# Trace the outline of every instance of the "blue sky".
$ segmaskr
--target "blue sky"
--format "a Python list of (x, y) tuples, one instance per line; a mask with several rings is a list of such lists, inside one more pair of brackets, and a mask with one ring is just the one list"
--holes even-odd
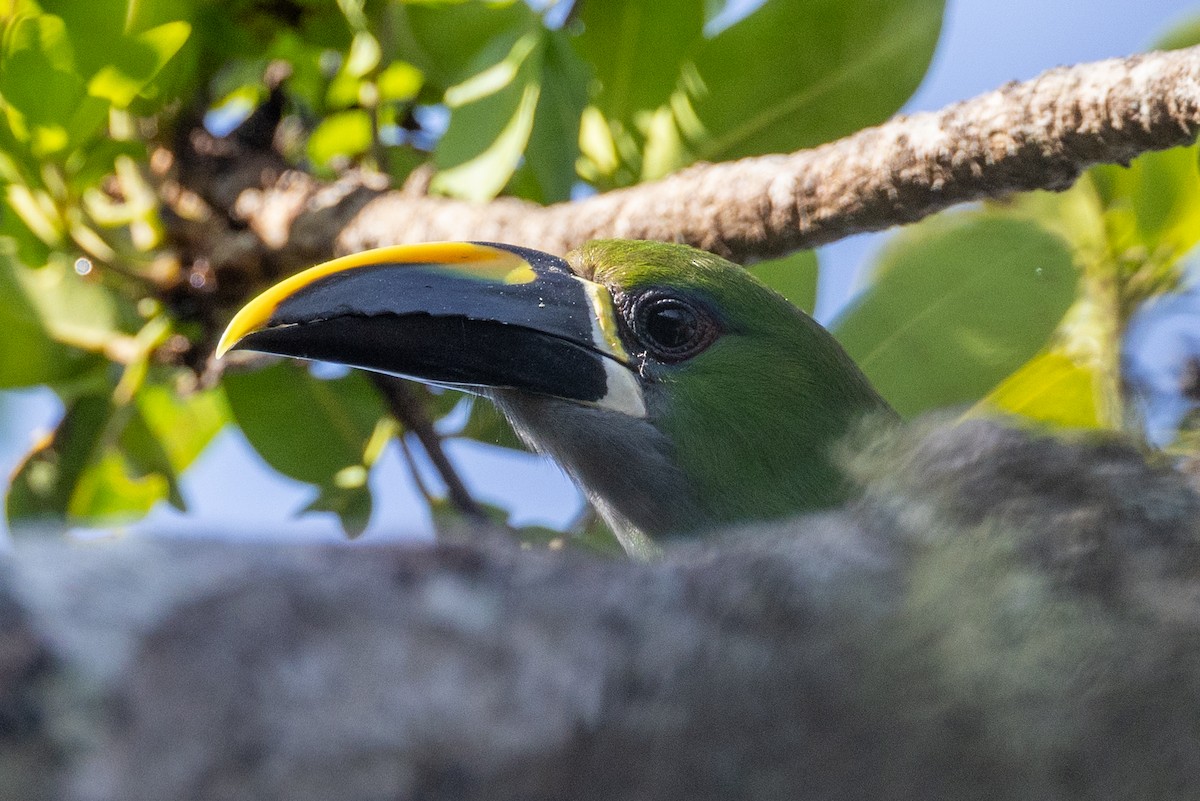
[[(1172, 25), (1200, 9), (1200, 0), (949, 0), (945, 28), (931, 71), (906, 110), (932, 110), (991, 89), (1007, 81), (1026, 79), (1054, 66), (1124, 55), (1144, 49)], [(221, 434), (184, 478), (183, 490), (192, 512), (186, 517), (166, 508), (156, 510), (141, 529), (180, 534), (229, 532), (294, 539), (342, 540), (330, 515), (307, 515), (297, 521), (294, 515), (310, 501), (314, 491), (275, 476), (246, 446), (235, 430)], [(582, 499), (562, 473), (549, 461), (529, 455), (511, 456), (489, 446), (454, 440), (447, 443), (471, 490), (480, 498), (512, 509), (514, 523), (567, 524), (582, 508)], [(429, 519), (393, 444), (371, 478), (378, 506), (363, 541), (429, 535)], [(60, 413), (51, 393), (36, 390), (0, 394), (0, 471), (6, 474), (38, 433), (47, 430)], [(817, 317), (829, 321), (852, 295), (863, 265), (886, 238), (886, 234), (854, 237), (823, 249)], [(752, 6), (755, 0), (735, 0), (736, 4)]]

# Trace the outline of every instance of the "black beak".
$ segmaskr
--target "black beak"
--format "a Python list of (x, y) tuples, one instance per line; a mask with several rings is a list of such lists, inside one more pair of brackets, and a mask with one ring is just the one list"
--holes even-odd
[(258, 296), (237, 313), (222, 337), (216, 354), (242, 349), (339, 363), (463, 389), (508, 388), (552, 396), (644, 417), (643, 392), (618, 334), (611, 295), (605, 287), (574, 275), (564, 260), (534, 250), (488, 243), (434, 243), (383, 248), (337, 259), (292, 276)]

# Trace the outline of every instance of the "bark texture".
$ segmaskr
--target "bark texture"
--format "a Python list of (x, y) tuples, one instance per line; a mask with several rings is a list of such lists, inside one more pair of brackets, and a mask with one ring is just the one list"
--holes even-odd
[(875, 435), (846, 462), (865, 490), (862, 501), (846, 510), (729, 535), (718, 543), (675, 546), (655, 564), (607, 561), (567, 552), (524, 551), (499, 543), (419, 547), (275, 548), (161, 541), (71, 547), (61, 542), (27, 542), (8, 558), (0, 585), (0, 798), (81, 801), (327, 801), (602, 799), (1191, 799), (1200, 789), (1200, 501), (1177, 474), (1148, 467), (1133, 451), (1117, 445), (1066, 444), (980, 423)]
[(1200, 47), (1053, 69), (1030, 81), (1012, 84), (937, 112), (912, 114), (811, 150), (694, 166), (662, 180), (546, 208), (511, 198), (480, 204), (426, 196), (414, 189), (389, 191), (381, 176), (352, 174), (330, 184), (290, 169), (262, 147), (263, 136), (217, 143), (197, 128), (181, 150), (183, 183), (257, 237), (257, 243), (238, 238), (213, 258), (247, 259), (247, 247), (285, 273), (333, 255), (389, 244), (439, 240), (487, 240), (511, 242), (560, 254), (592, 238), (615, 237), (681, 241), (745, 263), (918, 219), (958, 203), (1034, 189), (1065, 190), (1087, 166), (1103, 162), (1126, 162), (1142, 152), (1188, 144), (1200, 129)]

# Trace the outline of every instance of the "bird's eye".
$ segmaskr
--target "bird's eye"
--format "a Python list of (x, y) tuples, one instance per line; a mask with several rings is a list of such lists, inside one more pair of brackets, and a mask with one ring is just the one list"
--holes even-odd
[(636, 297), (627, 307), (627, 321), (634, 335), (653, 357), (662, 362), (679, 362), (694, 356), (709, 346), (716, 338), (719, 332), (716, 322), (707, 310), (688, 300), (653, 290)]

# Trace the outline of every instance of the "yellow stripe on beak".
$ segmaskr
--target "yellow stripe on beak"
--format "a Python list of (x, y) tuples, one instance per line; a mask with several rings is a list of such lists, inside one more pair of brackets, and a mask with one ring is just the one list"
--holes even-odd
[(529, 263), (513, 252), (479, 244), (464, 242), (439, 242), (385, 247), (337, 258), (300, 272), (269, 288), (241, 309), (230, 322), (220, 339), (216, 351), (217, 358), (222, 357), (241, 339), (266, 327), (275, 311), (285, 300), (322, 278), (351, 269), (389, 264), (413, 264), (434, 265), (443, 270), (456, 273), (464, 277), (509, 284), (531, 283), (537, 277)]

